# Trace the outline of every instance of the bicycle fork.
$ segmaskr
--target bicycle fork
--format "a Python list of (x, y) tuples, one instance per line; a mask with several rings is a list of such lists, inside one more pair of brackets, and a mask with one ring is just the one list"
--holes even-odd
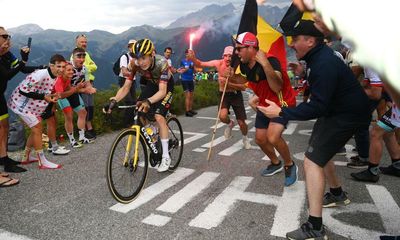
[[(130, 128), (132, 128), (136, 131), (136, 135), (135, 137), (136, 139), (135, 144), (134, 148), (135, 147), (133, 159), (133, 166), (136, 167), (138, 159), (138, 152), (140, 137), (140, 126), (136, 125), (135, 125)], [(129, 158), (129, 154), (132, 146), (133, 137), (135, 136), (129, 135), (125, 153), (124, 162), (123, 161), (124, 166), (127, 166)]]

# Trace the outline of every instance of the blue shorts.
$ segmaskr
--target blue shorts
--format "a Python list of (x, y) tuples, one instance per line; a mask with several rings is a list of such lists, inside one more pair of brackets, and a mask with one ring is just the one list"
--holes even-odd
[(80, 110), (85, 108), (85, 106), (81, 97), (79, 94), (76, 93), (66, 98), (60, 99), (59, 98), (58, 103), (63, 112), (68, 112), (72, 111), (72, 109), (76, 112), (80, 111)]
[(192, 81), (186, 81), (182, 80), (181, 83), (184, 91), (187, 92), (193, 92), (194, 90), (194, 82)]
[(278, 123), (282, 125), (286, 128), (288, 121), (285, 119), (281, 117), (271, 118), (273, 119), (271, 119), (267, 117), (261, 112), (257, 110), (256, 118), (255, 123), (255, 128), (263, 129), (267, 129), (268, 127), (270, 122), (273, 122)]

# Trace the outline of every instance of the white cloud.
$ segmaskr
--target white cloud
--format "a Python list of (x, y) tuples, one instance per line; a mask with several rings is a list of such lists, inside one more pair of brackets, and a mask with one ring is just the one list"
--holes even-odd
[(161, 0), (157, 1), (143, 0), (72, 0), (65, 1), (41, 0), (34, 1), (30, 0), (19, 1), (17, 0), (12, 1), (0, 0), (0, 5), (7, 10), (2, 12), (0, 25), (9, 28), (16, 27), (24, 24), (31, 23), (37, 24), (45, 29), (56, 29), (72, 31), (90, 31), (96, 29), (117, 33), (127, 30), (131, 27), (146, 24), (156, 26), (166, 26), (174, 20), (191, 12), (194, 12), (206, 6), (214, 3), (221, 5), (231, 3), (235, 5), (243, 4), (245, 0), (198, 0), (194, 1), (182, 0)]

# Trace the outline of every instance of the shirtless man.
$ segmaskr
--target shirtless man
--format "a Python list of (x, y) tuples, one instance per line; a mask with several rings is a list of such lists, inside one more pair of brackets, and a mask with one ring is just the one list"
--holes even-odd
[[(234, 121), (229, 117), (228, 112), (231, 105), (236, 115), (236, 119), (240, 127), (243, 137), (243, 145), (245, 149), (250, 149), (251, 147), (250, 141), (247, 136), (248, 131), (248, 127), (245, 121), (247, 118), (244, 105), (243, 98), (241, 91), (246, 89), (245, 84), (234, 83), (230, 81), (228, 81), (225, 92), (224, 99), (222, 99), (222, 105), (220, 113), (219, 118), (223, 123), (227, 124), (224, 134), (225, 138), (230, 138), (231, 136), (232, 129), (234, 125)], [(197, 59), (193, 51), (189, 49), (189, 59), (192, 60), (197, 67), (215, 67), (218, 72), (218, 78), (220, 95), (222, 98), (222, 95), (227, 78), (226, 74), (227, 70), (230, 66), (233, 50), (233, 46), (227, 46), (224, 50), (222, 57), (222, 59), (204, 62)]]

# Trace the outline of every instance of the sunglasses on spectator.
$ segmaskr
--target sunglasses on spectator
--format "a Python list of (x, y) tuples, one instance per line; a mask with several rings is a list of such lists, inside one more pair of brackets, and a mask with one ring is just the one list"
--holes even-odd
[(236, 49), (234, 50), (241, 51), (241, 49), (250, 47), (248, 46), (239, 46), (234, 48)]
[(77, 39), (80, 37), (88, 38), (87, 37), (85, 34), (80, 34), (76, 36), (76, 40)]
[(74, 55), (77, 57), (80, 58), (85, 58), (86, 54), (84, 53), (79, 53)]
[(5, 40), (7, 40), (11, 39), (11, 35), (6, 34), (2, 34), (1, 37)]

